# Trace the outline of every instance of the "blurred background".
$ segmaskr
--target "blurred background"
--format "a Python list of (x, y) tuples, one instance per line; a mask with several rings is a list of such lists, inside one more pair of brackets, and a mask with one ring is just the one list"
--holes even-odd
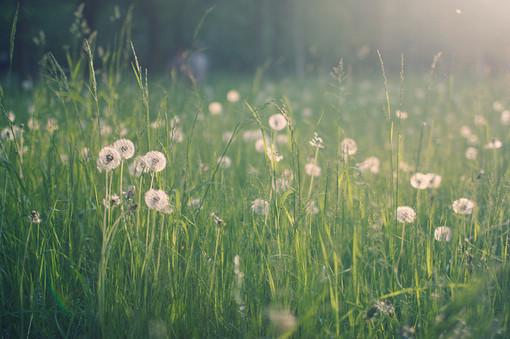
[(66, 51), (70, 50), (74, 41), (95, 35), (95, 50), (108, 51), (131, 10), (131, 26), (130, 36), (141, 64), (154, 74), (161, 74), (193, 54), (212, 72), (252, 73), (259, 67), (266, 65), (274, 76), (303, 76), (327, 73), (342, 59), (353, 74), (380, 72), (380, 65), (376, 51), (380, 50), (387, 70), (399, 70), (402, 52), (405, 58), (406, 71), (425, 71), (429, 69), (435, 55), (442, 51), (441, 61), (438, 66), (450, 72), (472, 75), (488, 76), (508, 73), (510, 66), (510, 1), (506, 0), (362, 0), (130, 0), (118, 1), (90, 0), (84, 2), (68, 0), (0, 0), (0, 76), (4, 77), (9, 68), (9, 44), (12, 25), (18, 3), (19, 9), (13, 59), (13, 72), (20, 77), (35, 77), (38, 72), (38, 64), (44, 54), (50, 51), (65, 65)]

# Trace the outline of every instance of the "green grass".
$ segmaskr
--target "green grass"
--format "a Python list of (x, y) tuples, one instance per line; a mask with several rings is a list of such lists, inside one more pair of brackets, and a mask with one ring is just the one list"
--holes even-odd
[[(431, 74), (430, 78), (393, 74), (375, 79), (356, 79), (337, 68), (334, 78), (262, 81), (260, 76), (237, 78), (214, 76), (208, 85), (196, 86), (176, 79), (159, 79), (143, 69), (143, 60), (136, 60), (129, 44), (119, 45), (110, 58), (96, 61), (94, 44), (86, 44), (83, 56), (68, 59), (65, 69), (49, 56), (43, 76), (28, 91), (17, 90), (11, 82), (2, 91), (2, 129), (9, 133), (1, 137), (0, 246), (0, 329), (12, 337), (279, 337), (390, 337), (411, 335), (415, 337), (508, 336), (510, 324), (509, 207), (509, 128), (500, 122), (501, 110), (492, 108), (495, 100), (509, 108), (508, 85), (495, 79), (476, 83)], [(100, 150), (124, 136), (135, 143), (135, 157), (154, 150), (164, 153), (168, 164), (162, 172), (132, 176), (128, 171), (134, 157), (112, 171), (99, 173), (95, 163)], [(242, 140), (246, 130), (263, 131), (268, 149), (283, 134), (288, 140), (275, 146), (284, 159), (279, 162), (255, 150), (255, 142)], [(167, 191), (174, 212), (166, 215), (147, 208), (143, 197), (150, 187)], [(409, 184), (413, 172), (436, 173), (442, 176), (440, 188), (417, 190)], [(137, 187), (133, 200), (107, 209), (102, 200), (127, 190), (129, 184)], [(472, 215), (458, 215), (451, 209), (454, 201), (464, 196), (476, 204)], [(417, 213), (416, 221), (404, 225), (396, 221), (396, 207), (410, 205)], [(269, 128), (269, 116), (282, 112), (291, 126), (276, 133)], [(372, 155), (380, 160), (379, 174), (362, 172), (358, 164)], [(294, 172), (286, 191), (276, 191), (272, 186), (287, 168)], [(447, 225), (453, 230), (450, 243), (434, 240), (435, 227)], [(340, 144), (345, 137), (355, 139), (358, 153), (344, 157)], [(255, 214), (250, 205), (256, 199), (264, 199), (270, 204), (267, 215)], [(311, 160), (321, 167), (321, 175), (311, 179), (304, 167)], [(471, 145), (460, 133), (461, 126), (469, 126), (478, 140)], [(210, 115), (207, 105), (216, 100), (224, 106), (221, 115)], [(224, 98), (230, 89), (239, 90), (242, 100), (230, 103)], [(310, 146), (315, 131), (324, 139), (325, 149)], [(469, 161), (464, 154), (469, 145), (478, 149), (478, 158)], [(500, 149), (484, 149), (494, 136), (503, 142)], [(218, 166), (217, 158), (228, 156), (232, 162), (229, 168)], [(53, 133), (46, 127), (50, 117), (59, 124)], [(31, 210), (39, 212), (41, 223), (31, 223)], [(396, 110), (408, 111), (408, 119), (397, 119)], [(315, 200), (317, 214), (306, 207)], [(13, 123), (8, 120), (10, 110), (17, 115)], [(475, 116), (483, 116), (486, 120), (475, 125)], [(8, 137), (24, 122), (12, 141)], [(182, 141), (171, 138), (182, 130)], [(197, 206), (187, 205), (194, 199), (201, 199)], [(178, 116), (177, 127), (170, 124)]]

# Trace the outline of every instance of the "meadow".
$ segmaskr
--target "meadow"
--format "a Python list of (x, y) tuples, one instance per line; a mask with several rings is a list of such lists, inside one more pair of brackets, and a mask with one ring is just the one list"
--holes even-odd
[(132, 338), (355, 337), (449, 338), (506, 337), (510, 336), (509, 189), (510, 100), (508, 79), (461, 79), (435, 70), (435, 62), (427, 74), (405, 70), (405, 59), (400, 73), (386, 74), (381, 56), (381, 73), (367, 79), (353, 76), (341, 62), (327, 75), (311, 79), (290, 78), (274, 81), (262, 70), (251, 76), (214, 75), (204, 85), (182, 79), (174, 72), (170, 78), (152, 76), (129, 43), (102, 53), (87, 42), (62, 65), (48, 53), (40, 79), (33, 81), (5, 81), (1, 86), (0, 249), (0, 327), (3, 337)]

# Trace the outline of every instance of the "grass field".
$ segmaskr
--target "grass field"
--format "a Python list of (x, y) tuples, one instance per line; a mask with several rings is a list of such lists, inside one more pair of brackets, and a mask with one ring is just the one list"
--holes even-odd
[(49, 56), (41, 80), (19, 84), (7, 81), (1, 87), (0, 248), (0, 327), (3, 337), (126, 337), (130, 338), (205, 337), (381, 337), (502, 338), (510, 336), (509, 191), (510, 100), (508, 79), (469, 81), (431, 71), (427, 74), (385, 74), (383, 64), (379, 76), (369, 79), (356, 78), (338, 66), (329, 77), (267, 81), (263, 73), (237, 78), (216, 75), (204, 86), (149, 75), (130, 48), (132, 64), (121, 62), (121, 58), (97, 58), (87, 43), (81, 55), (69, 56), (65, 69)]

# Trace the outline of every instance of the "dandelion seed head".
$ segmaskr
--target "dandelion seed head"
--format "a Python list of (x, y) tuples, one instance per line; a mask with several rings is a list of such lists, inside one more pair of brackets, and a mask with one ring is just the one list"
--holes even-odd
[(343, 139), (340, 146), (341, 146), (341, 148), (343, 156), (348, 155), (352, 155), (356, 154), (357, 150), (357, 146), (355, 141), (353, 139), (349, 138), (344, 138), (346, 139)]
[(477, 135), (474, 134), (470, 135), (467, 139), (468, 143), (472, 145), (474, 145), (478, 144), (479, 140)]
[(272, 184), (273, 189), (278, 192), (286, 192), (293, 188), (290, 186), (290, 182), (287, 178), (283, 177), (284, 178), (276, 178)]
[(491, 141), (491, 142), (484, 146), (485, 149), (498, 149), (502, 147), (502, 143), (499, 139), (495, 138), (494, 137)]
[(380, 169), (380, 160), (376, 157), (370, 157), (361, 163), (357, 164), (357, 166), (362, 172), (366, 173), (368, 172), (376, 174), (379, 173)]
[(411, 172), (413, 170), (412, 166), (407, 163), (408, 162), (400, 161), (399, 164), (399, 169), (407, 173)]
[(473, 147), (470, 147), (466, 149), (465, 153), (465, 157), (469, 160), (474, 160), (476, 159), (478, 155), (478, 151), (477, 149)]
[(234, 103), (239, 101), (240, 99), (240, 95), (238, 91), (234, 90), (230, 90), (227, 94), (227, 96), (226, 96), (228, 101)]
[(144, 173), (148, 173), (149, 169), (144, 159), (145, 158), (141, 156), (137, 156), (129, 166), (129, 171), (132, 176), (139, 177)]
[(282, 145), (287, 144), (289, 141), (289, 136), (285, 134), (281, 134), (276, 136), (276, 141), (277, 145), (281, 146)]
[(396, 213), (397, 221), (403, 223), (413, 223), (416, 218), (416, 214), (414, 210), (411, 207), (407, 206), (400, 206), (402, 207), (398, 207)]
[(397, 110), (395, 113), (396, 117), (400, 119), (404, 120), (408, 118), (408, 113), (404, 111)]
[(313, 110), (311, 108), (307, 107), (306, 107), (302, 109), (301, 114), (304, 118), (308, 118), (312, 117), (313, 113)]
[(452, 207), (455, 213), (463, 215), (468, 215), (472, 214), (474, 206), (473, 202), (466, 198), (461, 198), (459, 199), (454, 201)]
[(167, 161), (163, 153), (162, 153), (158, 151), (151, 151), (147, 153), (146, 153), (143, 159), (148, 169), (155, 172), (159, 172), (163, 170), (166, 166)]
[(135, 149), (133, 142), (127, 139), (118, 139), (113, 145), (113, 146), (120, 154), (123, 159), (129, 159), (134, 155)]
[(149, 209), (154, 209), (160, 212), (166, 212), (169, 205), (169, 201), (168, 196), (163, 190), (149, 189), (145, 194), (144, 198), (145, 202)]
[(503, 125), (510, 125), (510, 110), (503, 110), (501, 114), (501, 118), (500, 120)]
[(468, 126), (465, 125), (461, 127), (460, 131), (461, 135), (465, 138), (469, 138), (471, 135), (472, 134), (471, 130), (472, 129)]
[(231, 131), (226, 131), (225, 133), (224, 131), (222, 138), (223, 142), (229, 142), (233, 135), (233, 132)]
[(442, 178), (440, 175), (433, 173), (429, 173), (425, 175), (428, 181), (428, 188), (439, 188)]
[(209, 105), (209, 111), (211, 115), (218, 115), (222, 113), (223, 109), (221, 103), (217, 102), (211, 102)]
[(111, 135), (113, 130), (111, 126), (107, 125), (101, 125), (100, 133), (102, 136), (106, 136)]
[(262, 138), (262, 134), (260, 130), (259, 129), (256, 129), (252, 130), (246, 130), (243, 134), (243, 140), (246, 142), (250, 142), (255, 141), (261, 138)]
[(251, 176), (257, 176), (259, 175), (259, 171), (254, 167), (251, 165), (250, 165), (247, 171), (247, 173)]
[(321, 168), (315, 164), (313, 163), (307, 163), (305, 166), (305, 173), (308, 175), (316, 177), (320, 176), (321, 172)]
[(122, 123), (119, 127), (119, 135), (122, 137), (126, 136), (128, 134), (128, 130)]
[(252, 211), (256, 214), (261, 215), (267, 215), (267, 214), (269, 211), (269, 204), (266, 200), (260, 199), (255, 199), (251, 204)]
[(120, 165), (121, 160), (121, 156), (119, 152), (115, 148), (110, 146), (106, 146), (99, 152), (99, 156), (96, 162), (98, 170), (101, 172), (103, 171), (110, 171), (116, 168)]
[[(255, 142), (255, 148), (257, 152), (262, 153), (263, 153), (265, 149), (264, 144), (264, 140), (262, 137)], [(268, 138), (265, 138), (265, 144), (268, 149), (270, 146), (269, 144), (270, 142)]]
[(420, 190), (428, 188), (429, 181), (428, 176), (422, 173), (414, 173), (416, 174), (412, 175), (410, 181), (412, 186), (417, 189), (421, 189)]
[(483, 125), (487, 123), (487, 122), (484, 116), (480, 115), (476, 115), (474, 118), (474, 123), (477, 125)]
[(287, 122), (285, 118), (282, 114), (273, 114), (269, 119), (269, 125), (273, 130), (278, 131), (282, 130), (287, 126)]
[(231, 161), (230, 157), (226, 156), (222, 157), (224, 158), (220, 157), (217, 159), (217, 163), (221, 165), (219, 166), (224, 169), (228, 169), (231, 165)]
[(441, 227), (437, 227), (434, 232), (434, 236), (435, 240), (440, 241), (444, 241), (448, 242), (450, 241), (452, 236), (452, 232), (450, 228), (446, 226), (439, 226)]
[(502, 102), (498, 101), (495, 101), (493, 104), (493, 110), (499, 112), (503, 111), (504, 110), (504, 106)]
[(297, 326), (297, 320), (295, 316), (288, 310), (275, 307), (271, 307), (268, 311), (268, 316), (270, 321), (275, 328), (281, 333), (285, 333), (293, 329)]

